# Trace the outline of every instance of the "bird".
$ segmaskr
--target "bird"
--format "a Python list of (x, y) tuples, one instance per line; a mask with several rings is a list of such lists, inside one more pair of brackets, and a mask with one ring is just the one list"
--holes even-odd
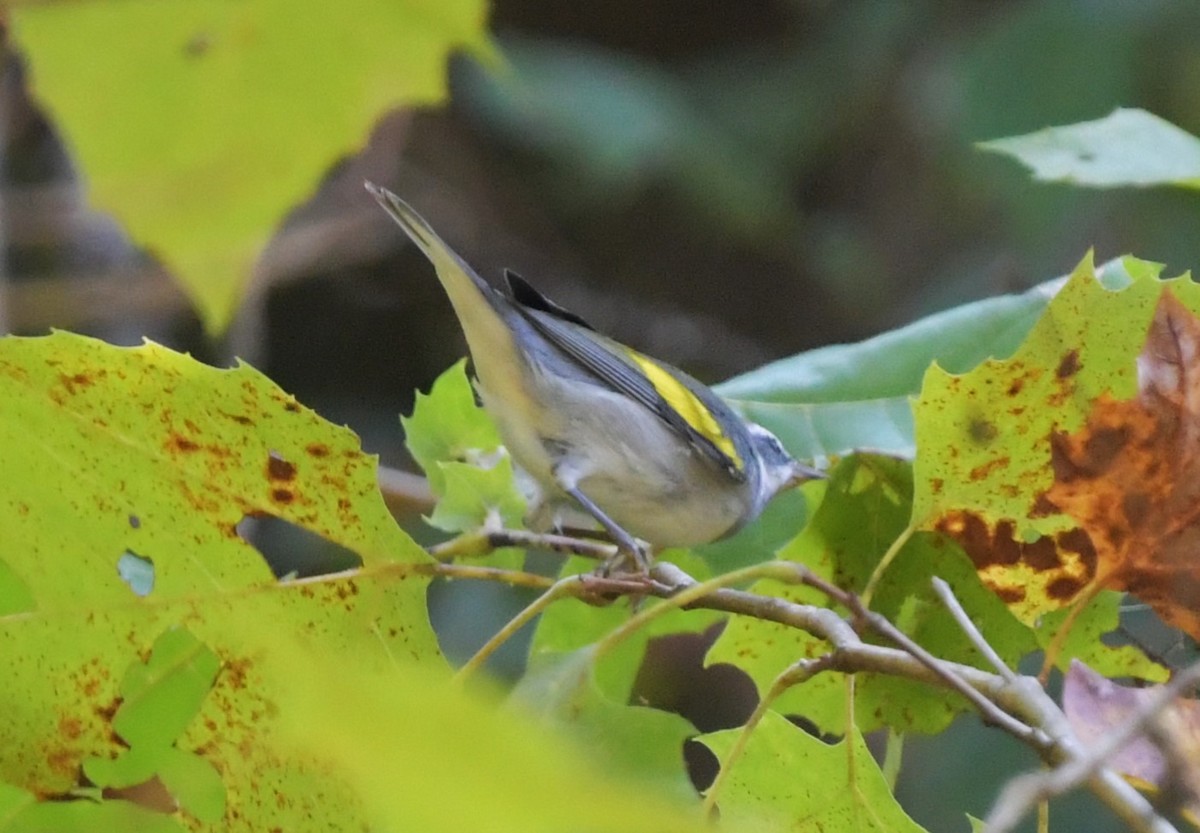
[(694, 546), (725, 538), (758, 517), (772, 497), (784, 490), (825, 474), (794, 459), (771, 431), (742, 417), (708, 387), (681, 370), (601, 334), (579, 316), (554, 303), (513, 270), (505, 270), (504, 290), (491, 286), (441, 238), (415, 209), (387, 189), (366, 181), (365, 187), (431, 262), (463, 330), (469, 350), (477, 398), (494, 421), (512, 460), (554, 500), (567, 500), (591, 517), (616, 545), (618, 553), (640, 573), (649, 570), (650, 553), (664, 548)]

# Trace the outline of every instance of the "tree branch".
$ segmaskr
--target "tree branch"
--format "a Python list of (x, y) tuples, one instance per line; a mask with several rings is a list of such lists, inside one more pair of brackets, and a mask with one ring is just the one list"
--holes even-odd
[[(766, 565), (779, 580), (794, 581), (816, 589), (851, 612), (851, 622), (832, 609), (720, 586), (721, 580), (702, 584), (670, 562), (659, 562), (646, 577), (588, 575), (586, 580), (560, 581), (534, 606), (540, 610), (549, 600), (571, 595), (593, 604), (608, 603), (619, 595), (651, 596), (667, 600), (676, 599), (684, 609), (703, 608), (756, 618), (799, 629), (831, 644), (828, 655), (801, 664), (780, 677), (781, 684), (831, 670), (849, 674), (872, 671), (952, 690), (964, 696), (988, 724), (995, 725), (1033, 749), (1052, 771), (1038, 779), (1054, 777), (1053, 784), (1070, 783), (1064, 790), (1086, 782), (1095, 794), (1138, 833), (1172, 833), (1176, 828), (1156, 813), (1149, 801), (1113, 771), (1103, 767), (1108, 755), (1086, 752), (1063, 712), (1035, 678), (1018, 674), (1007, 668), (993, 672), (934, 657), (885, 618), (866, 608), (859, 597), (818, 577), (802, 565), (783, 565), (791, 571), (786, 577), (779, 572), (782, 563)], [(1020, 819), (1049, 786), (1029, 775), (1006, 788), (997, 809), (1007, 802)], [(864, 642), (854, 623), (871, 628), (899, 647), (890, 647)], [(977, 646), (984, 638), (964, 615), (954, 614)], [(938, 591), (953, 613), (961, 608), (951, 594)], [(982, 651), (990, 663), (1004, 665), (993, 651)], [(484, 532), (481, 545), (497, 539), (495, 532)], [(502, 539), (516, 543), (507, 530)], [(438, 571), (457, 565), (439, 564)], [(479, 576), (503, 581), (499, 575)], [(989, 822), (989, 833), (999, 829)], [(533, 617), (522, 615), (521, 624)], [(544, 536), (531, 536), (542, 543)]]

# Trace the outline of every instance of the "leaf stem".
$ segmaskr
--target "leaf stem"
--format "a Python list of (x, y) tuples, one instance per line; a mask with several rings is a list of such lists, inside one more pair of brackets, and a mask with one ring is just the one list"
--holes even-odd
[(743, 756), (750, 737), (772, 706), (785, 691), (832, 667), (832, 653), (818, 658), (799, 660), (777, 676), (759, 702), (747, 722), (742, 726), (734, 743), (725, 759), (721, 761), (717, 775), (703, 797), (702, 816), (714, 820), (718, 797), (729, 779), (734, 766)]
[(869, 608), (872, 599), (879, 582), (905, 545), (917, 529), (911, 522), (893, 541), (883, 555), (873, 571), (860, 597), (864, 606)]
[(516, 615), (486, 642), (454, 675), (454, 682), (461, 685), (465, 680), (479, 669), (504, 643), (557, 599), (571, 595), (582, 579), (581, 575), (573, 575), (555, 582), (542, 594)]

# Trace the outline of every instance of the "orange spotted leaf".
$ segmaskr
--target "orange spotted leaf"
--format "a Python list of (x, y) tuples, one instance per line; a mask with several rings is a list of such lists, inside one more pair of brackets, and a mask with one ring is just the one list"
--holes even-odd
[(1132, 282), (1117, 292), (1100, 284), (1089, 257), (1076, 269), (1018, 351), (1007, 361), (990, 360), (962, 376), (931, 367), (915, 407), (917, 447), (914, 520), (919, 527), (943, 532), (961, 544), (984, 581), (1025, 623), (1036, 624), (1046, 613), (1078, 603), (1098, 589), (1131, 591), (1152, 604), (1167, 621), (1200, 635), (1200, 584), (1184, 557), (1200, 542), (1200, 484), (1200, 454), (1195, 449), (1200, 427), (1200, 371), (1190, 368), (1200, 347), (1200, 326), (1191, 310), (1200, 308), (1200, 288), (1186, 277), (1163, 282), (1152, 265), (1133, 261)]
[(1144, 347), (1137, 359), (1138, 397), (1122, 402), (1106, 394), (1097, 399), (1085, 425), (1074, 433), (1055, 433), (1051, 438), (1054, 483), (1045, 495), (1045, 504), (1072, 517), (1088, 540), (1096, 562), (1096, 579), (1105, 587), (1129, 591), (1151, 604), (1164, 620), (1200, 639), (1200, 565), (1194, 556), (1200, 547), (1200, 364), (1200, 320), (1167, 289), (1160, 296)]

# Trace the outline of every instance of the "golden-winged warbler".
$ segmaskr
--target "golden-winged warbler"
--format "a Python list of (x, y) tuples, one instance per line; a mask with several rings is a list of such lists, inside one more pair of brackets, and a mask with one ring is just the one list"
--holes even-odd
[(476, 390), (514, 461), (553, 496), (569, 495), (644, 571), (647, 557), (635, 537), (655, 547), (696, 545), (724, 538), (758, 516), (768, 501), (780, 490), (824, 474), (794, 460), (770, 431), (739, 416), (710, 389), (685, 373), (599, 334), (581, 318), (551, 302), (514, 272), (506, 271), (507, 293), (492, 287), (439, 238), (420, 215), (390, 191), (368, 182), (366, 188), (433, 264), (465, 334), (474, 368)]

